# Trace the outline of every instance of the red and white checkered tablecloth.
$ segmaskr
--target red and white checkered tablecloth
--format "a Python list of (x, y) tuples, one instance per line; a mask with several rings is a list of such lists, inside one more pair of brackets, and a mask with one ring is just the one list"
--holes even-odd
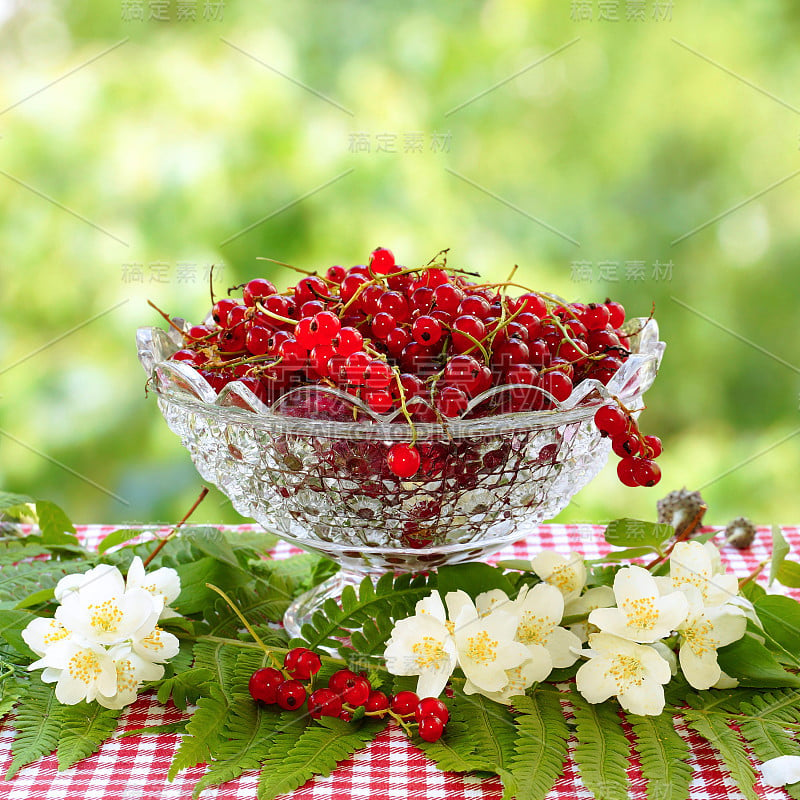
[[(59, 774), (55, 755), (50, 755), (25, 768), (10, 782), (1, 781), (11, 760), (12, 721), (0, 726), (0, 800), (186, 800), (205, 769), (202, 765), (183, 772), (170, 784), (166, 776), (180, 737), (176, 734), (140, 735), (107, 741), (98, 753)], [(290, 796), (295, 800), (363, 798), (401, 800), (499, 800), (503, 794), (500, 781), (441, 772), (416, 748), (396, 726), (390, 726), (369, 746), (344, 763), (328, 778), (314, 778)], [(594, 559), (608, 550), (601, 537), (602, 527), (590, 525), (542, 525), (535, 536), (510, 546), (492, 558), (529, 558), (544, 547), (563, 552), (577, 550)], [(678, 728), (691, 746), (691, 763), (695, 771), (690, 796), (699, 800), (743, 799), (715, 753), (694, 733)], [(120, 718), (119, 731), (183, 720), (185, 714), (173, 706), (161, 707), (153, 696), (141, 696)], [(771, 552), (770, 528), (760, 528), (752, 549), (742, 552), (729, 547), (722, 552), (725, 560), (738, 575), (748, 575)], [(204, 800), (253, 800), (258, 776), (254, 770), (227, 784), (202, 792)], [(566, 763), (565, 773), (549, 795), (554, 800), (592, 797), (582, 785), (572, 762)], [(92, 547), (114, 527), (96, 525), (79, 527), (79, 534)], [(629, 769), (632, 798), (645, 798), (644, 784), (634, 758)], [(800, 526), (789, 526), (782, 529), (792, 548), (794, 559), (800, 555)], [(759, 797), (777, 800), (786, 800), (785, 791), (756, 784)], [(299, 551), (281, 542), (276, 548), (275, 557), (286, 557)]]

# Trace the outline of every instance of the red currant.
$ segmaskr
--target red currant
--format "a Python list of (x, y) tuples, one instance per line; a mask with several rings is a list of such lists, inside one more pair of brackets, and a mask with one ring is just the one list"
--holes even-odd
[(336, 692), (329, 688), (320, 688), (311, 693), (308, 699), (308, 707), (310, 716), (316, 720), (324, 716), (333, 717), (338, 717), (342, 711), (342, 699)]
[(481, 342), (485, 336), (486, 330), (484, 323), (476, 317), (471, 315), (462, 315), (455, 319), (452, 326), (452, 347), (454, 351), (461, 353), (477, 349), (476, 341)]
[(367, 701), (372, 690), (370, 683), (366, 678), (358, 676), (349, 680), (341, 694), (343, 701), (353, 708), (364, 705)]
[(420, 456), (418, 451), (414, 446), (407, 444), (394, 444), (390, 449), (387, 458), (387, 463), (390, 471), (400, 478), (412, 478), (417, 472), (420, 465)]
[(365, 712), (384, 712), (388, 710), (390, 706), (390, 701), (386, 694), (378, 690), (373, 690), (370, 694), (365, 705)]
[(415, 716), (417, 723), (421, 722), (422, 718), (431, 715), (439, 718), (445, 725), (449, 720), (449, 711), (446, 705), (440, 699), (433, 697), (428, 697), (420, 700), (415, 712)]
[(660, 467), (652, 459), (638, 458), (634, 462), (633, 473), (634, 477), (638, 485), (648, 487), (654, 486), (660, 481), (661, 475)]
[(384, 275), (394, 271), (395, 265), (395, 258), (392, 252), (385, 248), (379, 247), (372, 252), (370, 256), (369, 267), (372, 272), (377, 275)]
[(612, 448), (615, 454), (621, 457), (638, 455), (641, 449), (641, 439), (634, 433), (626, 432), (616, 437), (612, 437)]
[(445, 725), (441, 719), (436, 716), (430, 715), (422, 718), (419, 723), (418, 730), (420, 737), (427, 742), (435, 742), (439, 740), (443, 734)]
[(335, 265), (328, 268), (326, 272), (326, 276), (328, 280), (336, 284), (341, 284), (347, 274), (345, 268), (339, 265)]
[(276, 692), (276, 700), (278, 705), (285, 710), (295, 710), (301, 707), (306, 701), (307, 693), (305, 688), (298, 680), (288, 680), (279, 685)]
[(263, 702), (269, 704), (274, 704), (277, 700), (277, 689), (280, 684), (284, 682), (284, 675), (278, 670), (271, 667), (267, 667), (256, 670), (251, 677), (248, 684), (249, 693), (254, 700)]
[(638, 486), (639, 484), (635, 477), (634, 472), (635, 466), (636, 466), (634, 457), (626, 456), (617, 464), (617, 474), (619, 479), (625, 486), (632, 487)]
[(412, 326), (412, 333), (415, 340), (423, 345), (432, 346), (440, 341), (442, 334), (442, 325), (436, 318), (426, 315), (421, 315), (415, 321)]
[(625, 433), (628, 427), (628, 417), (621, 409), (615, 406), (606, 405), (601, 407), (595, 412), (594, 419), (595, 424), (602, 435), (607, 436), (615, 437)]
[(338, 355), (346, 357), (362, 349), (363, 343), (363, 337), (359, 331), (351, 327), (342, 327), (336, 335), (331, 339), (331, 344)]
[(344, 691), (348, 682), (359, 676), (356, 673), (348, 669), (341, 669), (333, 673), (328, 682), (329, 688), (339, 695)]
[(390, 707), (392, 712), (403, 718), (409, 718), (413, 716), (419, 703), (419, 698), (416, 693), (409, 691), (401, 691), (391, 699)]
[(659, 437), (648, 435), (644, 437), (644, 455), (652, 459), (656, 458), (662, 454), (662, 443)]
[(299, 655), (294, 664), (294, 668), (288, 671), (292, 677), (299, 680), (308, 680), (319, 672), (321, 668), (321, 660), (318, 654), (310, 651), (305, 651)]
[(612, 328), (617, 329), (624, 323), (625, 317), (625, 309), (620, 303), (607, 299), (604, 304), (609, 312), (609, 324)]

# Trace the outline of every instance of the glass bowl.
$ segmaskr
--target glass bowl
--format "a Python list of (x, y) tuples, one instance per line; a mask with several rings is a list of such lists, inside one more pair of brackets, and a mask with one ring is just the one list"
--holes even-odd
[[(447, 423), (416, 423), (413, 429), (399, 413), (381, 417), (341, 390), (312, 386), (294, 388), (268, 408), (240, 381), (229, 382), (218, 394), (193, 366), (167, 360), (183, 343), (177, 331), (143, 327), (136, 332), (139, 356), (168, 427), (181, 438), (201, 476), (227, 494), (236, 510), (298, 547), (319, 553), (341, 564), (341, 572), (292, 604), (284, 623), (294, 636), (310, 613), (330, 596), (338, 596), (346, 584), (358, 584), (366, 573), (418, 571), (481, 558), (528, 535), (536, 524), (555, 516), (605, 465), (611, 446), (592, 423), (595, 411), (613, 395), (634, 411), (642, 408), (642, 395), (654, 381), (664, 350), (655, 320), (633, 319), (628, 322), (632, 353), (606, 387), (596, 380), (582, 380), (565, 401), (548, 410), (469, 418), (472, 410), (490, 395), (513, 391), (513, 387), (496, 387), (472, 400), (463, 417)], [(423, 463), (414, 478), (402, 480), (389, 471), (385, 457), (393, 442), (411, 442), (414, 435)]]

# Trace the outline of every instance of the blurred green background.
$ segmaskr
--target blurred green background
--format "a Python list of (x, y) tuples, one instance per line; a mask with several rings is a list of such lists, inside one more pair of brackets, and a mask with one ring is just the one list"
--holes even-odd
[[(0, 0), (0, 287), (0, 488), (55, 500), (79, 521), (167, 521), (181, 517), (199, 491), (200, 481), (179, 441), (165, 427), (153, 398), (147, 398), (134, 344), (135, 327), (160, 322), (145, 300), (195, 321), (208, 311), (208, 265), (216, 264), (218, 291), (261, 273), (286, 286), (295, 276), (254, 260), (264, 255), (309, 268), (362, 262), (377, 244), (391, 247), (403, 263), (418, 264), (450, 246), (450, 261), (501, 280), (517, 262), (521, 282), (584, 301), (618, 298), (632, 315), (647, 315), (653, 302), (668, 349), (641, 423), (665, 440), (662, 484), (649, 490), (620, 487), (610, 464), (559, 519), (601, 521), (620, 516), (653, 516), (656, 499), (675, 487), (701, 488), (717, 524), (743, 513), (760, 522), (800, 522), (800, 453), (797, 225), (800, 112), (800, 8), (789, 0), (638, 2), (631, 0), (360, 3), (349, 0), (270, 4), (168, 0)], [(196, 520), (235, 522), (239, 517), (216, 491), (197, 512)]]

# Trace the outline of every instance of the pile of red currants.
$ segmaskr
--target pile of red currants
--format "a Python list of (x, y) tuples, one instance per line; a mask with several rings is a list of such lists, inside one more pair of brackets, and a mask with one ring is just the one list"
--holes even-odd
[[(591, 378), (607, 385), (630, 355), (630, 340), (622, 328), (626, 314), (621, 304), (610, 300), (596, 304), (567, 303), (509, 281), (501, 283), (479, 282), (475, 274), (448, 268), (444, 256), (421, 268), (407, 268), (397, 264), (391, 250), (377, 248), (366, 265), (330, 267), (324, 275), (308, 274), (286, 292), (279, 292), (270, 281), (259, 277), (241, 286), (242, 300), (227, 298), (215, 302), (208, 322), (181, 331), (185, 345), (171, 357), (194, 366), (216, 391), (237, 379), (269, 406), (297, 386), (320, 385), (346, 392), (380, 417), (401, 422), (446, 424), (448, 420), (552, 409), (568, 398), (578, 382)], [(654, 470), (643, 468), (642, 459), (651, 462), (649, 445), (642, 444), (634, 453), (612, 436), (615, 452), (622, 450), (626, 485), (653, 485)], [(389, 448), (386, 459), (390, 472), (401, 479), (411, 479), (420, 468), (420, 454), (416, 446), (402, 443)], [(362, 411), (339, 404), (331, 419), (369, 419)], [(509, 287), (524, 290), (518, 297), (507, 293)], [(509, 387), (506, 391), (484, 395), (494, 387)], [(639, 441), (632, 431), (626, 439)]]
[(431, 697), (421, 699), (412, 691), (401, 691), (391, 698), (381, 691), (373, 689), (367, 678), (348, 669), (340, 669), (331, 675), (327, 687), (312, 689), (313, 678), (321, 670), (321, 658), (308, 648), (297, 647), (286, 653), (282, 669), (267, 667), (255, 671), (249, 681), (249, 692), (254, 701), (277, 706), (284, 710), (295, 711), (305, 707), (312, 718), (336, 717), (350, 722), (355, 715), (382, 718), (388, 715), (397, 720), (410, 736), (414, 729), (424, 741), (433, 742), (441, 738), (449, 718), (447, 706), (439, 699)]

